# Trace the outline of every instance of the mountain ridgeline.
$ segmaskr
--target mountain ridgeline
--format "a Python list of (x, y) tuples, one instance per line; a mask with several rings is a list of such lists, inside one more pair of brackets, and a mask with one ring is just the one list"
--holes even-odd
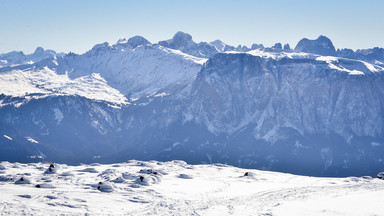
[(24, 162), (45, 160), (66, 163), (119, 162), (131, 159), (165, 161), (179, 159), (195, 164), (204, 163), (224, 163), (247, 168), (254, 168), (320, 176), (375, 175), (382, 169), (384, 148), (384, 49), (380, 48), (353, 51), (349, 49), (336, 50), (330, 39), (322, 36), (315, 40), (302, 39), (292, 51), (287, 43), (283, 46), (279, 43), (270, 48), (256, 43), (250, 48), (243, 46), (234, 47), (220, 41), (195, 43), (189, 34), (178, 32), (173, 38), (153, 44), (139, 35), (129, 39), (121, 39), (114, 45), (106, 43), (97, 45), (84, 54), (58, 54), (40, 49), (30, 55), (14, 52), (0, 55), (0, 154), (0, 160)]

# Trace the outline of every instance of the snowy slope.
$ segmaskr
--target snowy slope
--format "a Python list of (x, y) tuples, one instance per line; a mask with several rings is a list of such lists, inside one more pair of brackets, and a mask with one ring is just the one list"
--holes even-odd
[(0, 211), (6, 215), (20, 215), (24, 214), (43, 215), (73, 214), (112, 215), (278, 215), (383, 215), (384, 208), (379, 197), (384, 191), (384, 181), (367, 177), (327, 178), (319, 178), (256, 170), (242, 169), (221, 164), (209, 165), (189, 165), (182, 161), (159, 162), (155, 161), (128, 161), (127, 163), (111, 164), (102, 165), (98, 164), (71, 166), (64, 164), (55, 164), (50, 168), (50, 163), (34, 163), (26, 164), (2, 162), (0, 166)]
[(128, 40), (122, 39), (112, 46), (106, 43), (96, 45), (89, 51), (82, 55), (70, 54), (63, 57), (51, 57), (39, 62), (30, 64), (3, 68), (0, 74), (0, 83), (4, 88), (0, 88), (0, 94), (16, 97), (22, 97), (28, 94), (38, 94), (42, 97), (53, 95), (76, 95), (91, 99), (100, 100), (118, 104), (127, 104), (127, 96), (133, 99), (167, 91), (173, 91), (189, 87), (206, 59), (199, 58), (174, 50), (151, 44), (143, 38), (137, 36)]
[(88, 52), (82, 55), (72, 55), (58, 60), (57, 72), (60, 74), (67, 74), (71, 78), (75, 78), (87, 75), (90, 73), (99, 73), (108, 83), (112, 87), (118, 90), (124, 95), (128, 95), (133, 98), (143, 97), (159, 91), (171, 90), (180, 86), (184, 87), (192, 82), (206, 59), (199, 58), (174, 50), (155, 45), (141, 45), (135, 48), (130, 48), (124, 49), (120, 47), (124, 44), (120, 42), (112, 46), (108, 44), (103, 44), (97, 45)]
[[(75, 95), (98, 101), (104, 101), (116, 104), (128, 104), (126, 97), (117, 90), (109, 86), (105, 80), (98, 74), (92, 74), (80, 77), (71, 80), (66, 74), (60, 75), (47, 67), (36, 70), (15, 70), (0, 74), (0, 87), (1, 85), (0, 94), (9, 95), (13, 97), (24, 97), (26, 102), (32, 99), (37, 99), (50, 96), (56, 96)], [(7, 103), (2, 103), (1, 106), (7, 105)]]

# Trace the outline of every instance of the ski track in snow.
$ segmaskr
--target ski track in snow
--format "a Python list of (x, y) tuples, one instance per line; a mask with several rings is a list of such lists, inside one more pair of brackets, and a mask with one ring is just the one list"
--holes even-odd
[[(365, 177), (331, 178), (309, 177), (273, 172), (245, 169), (224, 165), (189, 165), (182, 161), (161, 162), (153, 161), (146, 162), (136, 161), (130, 161), (126, 163), (101, 165), (97, 164), (74, 166), (59, 164), (49, 170), (49, 163), (37, 163), (25, 164), (4, 162), (0, 163), (0, 211), (2, 215), (57, 215), (61, 214), (82, 215), (87, 214), (98, 215), (230, 215), (320, 215), (325, 212), (329, 215), (344, 215), (354, 208), (350, 205), (329, 206), (320, 203), (308, 211), (305, 203), (313, 203), (318, 199), (334, 200), (339, 202), (348, 197), (359, 199), (360, 193), (372, 198), (363, 206), (356, 205), (355, 208), (365, 209), (374, 215), (383, 215), (384, 210), (377, 196), (384, 191), (384, 181)], [(250, 174), (244, 177), (245, 172)], [(332, 211), (326, 211), (330, 209), (337, 209)], [(140, 176), (145, 177), (140, 181)]]

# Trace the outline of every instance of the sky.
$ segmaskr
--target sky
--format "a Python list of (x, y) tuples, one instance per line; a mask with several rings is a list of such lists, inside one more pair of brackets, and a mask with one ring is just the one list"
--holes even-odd
[(261, 43), (268, 47), (278, 42), (283, 44), (289, 43), (293, 48), (301, 38), (315, 39), (320, 35), (325, 35), (332, 40), (336, 48), (344, 48), (359, 49), (377, 47), (384, 47), (384, 29), (383, 25), (384, 17), (384, 0), (250, 0), (134, 0), (107, 0), (103, 1), (93, 0), (0, 0), (0, 53), (18, 50), (31, 54), (38, 46), (60, 52), (68, 52), (83, 53), (90, 49), (96, 44), (106, 42), (115, 43), (120, 38), (129, 38), (136, 35), (144, 36), (153, 43), (171, 38), (178, 30), (191, 34), (195, 42), (205, 41), (209, 42), (218, 39), (228, 44), (236, 46), (240, 44), (250, 46), (254, 43)]

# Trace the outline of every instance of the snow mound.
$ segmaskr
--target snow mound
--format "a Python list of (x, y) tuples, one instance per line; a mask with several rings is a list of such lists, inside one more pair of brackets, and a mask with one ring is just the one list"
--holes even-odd
[(381, 172), (377, 174), (377, 178), (382, 179), (384, 180), (384, 172)]
[(50, 164), (50, 165), (46, 171), (45, 170), (44, 174), (56, 174), (57, 172), (57, 168), (53, 165), (55, 164)]
[(178, 178), (187, 179), (193, 179), (193, 177), (192, 176), (187, 174), (182, 174), (182, 173), (178, 175)]
[(118, 183), (124, 183), (125, 181), (126, 180), (122, 177), (120, 176), (115, 179), (111, 180), (111, 182)]
[(142, 169), (144, 170), (140, 170), (139, 173), (150, 174), (156, 175), (160, 174), (160, 172), (155, 170), (149, 169)]
[(102, 192), (107, 192), (109, 193), (114, 191), (114, 187), (111, 183), (105, 182), (100, 182), (97, 184), (93, 186), (97, 188), (97, 190), (98, 190)]
[[(85, 212), (94, 215), (266, 215), (329, 215), (380, 215), (382, 211), (382, 205), (381, 200), (376, 198), (384, 191), (383, 181), (364, 177), (330, 178), (311, 177), (250, 169), (243, 169), (222, 164), (200, 165), (189, 165), (182, 161), (159, 162), (155, 161), (131, 161), (126, 163), (97, 165), (99, 174), (77, 172), (75, 171), (89, 169), (90, 165), (73, 166), (61, 164), (54, 165), (65, 173), (74, 173), (60, 179), (61, 175), (44, 175), (42, 171), (44, 163), (31, 164), (2, 163), (5, 167), (6, 177), (13, 176), (20, 176), (20, 173), (29, 173), (27, 178), (23, 177), (23, 183), (13, 183), (9, 180), (0, 182), (0, 208), (5, 215), (19, 215), (21, 209), (34, 215), (76, 215)], [(33, 185), (19, 186), (27, 182), (37, 182)], [(351, 206), (350, 201), (361, 204)], [(163, 171), (170, 175), (162, 175)], [(356, 211), (360, 214), (350, 214)], [(339, 205), (332, 205), (335, 201)], [(144, 170), (141, 164), (146, 165)]]
[(37, 188), (51, 188), (49, 189), (55, 188), (52, 184), (48, 183), (41, 183), (43, 184), (38, 184), (34, 186)]
[(19, 178), (19, 179), (15, 181), (15, 184), (30, 184), (31, 183), (30, 179), (25, 177), (23, 177)]
[(83, 169), (77, 171), (81, 172), (94, 173), (99, 173), (99, 171), (92, 167), (90, 167)]
[(13, 177), (8, 175), (3, 176), (2, 174), (0, 177), (0, 182), (8, 182), (13, 180)]
[(103, 171), (99, 174), (98, 173), (98, 177), (100, 177), (106, 180), (107, 181), (116, 180), (116, 178), (120, 177), (119, 174), (116, 169), (107, 169)]
[(135, 183), (137, 185), (133, 185), (133, 187), (137, 187), (138, 185), (147, 186), (154, 184), (156, 184), (160, 182), (161, 180), (160, 176), (146, 175), (141, 175), (137, 177)]
[(66, 172), (64, 172), (58, 175), (65, 177), (70, 176), (74, 176), (74, 174), (68, 171)]

